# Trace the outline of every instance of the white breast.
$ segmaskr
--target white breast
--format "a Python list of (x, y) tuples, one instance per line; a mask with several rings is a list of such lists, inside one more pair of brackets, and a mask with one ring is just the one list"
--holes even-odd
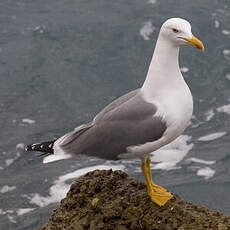
[(169, 142), (179, 136), (184, 130), (187, 126), (191, 118), (193, 110), (193, 99), (190, 91), (186, 83), (184, 81), (180, 83), (182, 84), (178, 84), (177, 88), (173, 88), (169, 89), (166, 93), (165, 89), (162, 93), (162, 95), (156, 98), (155, 99), (159, 109), (157, 114), (154, 116), (161, 116), (166, 123), (167, 125), (167, 129), (164, 134), (164, 135), (168, 142)]

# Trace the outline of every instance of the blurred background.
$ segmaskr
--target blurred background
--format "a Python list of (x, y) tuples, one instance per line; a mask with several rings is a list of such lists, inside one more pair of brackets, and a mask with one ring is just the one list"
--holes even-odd
[(201, 204), (230, 216), (230, 144), (229, 140), (230, 118), (230, 2), (226, 0), (201, 1), (177, 0), (95, 0), (40, 0), (36, 1), (22, 0), (1, 0), (0, 5), (0, 127), (1, 131), (0, 146), (0, 230), (27, 230), (36, 229), (47, 221), (51, 212), (65, 195), (72, 181), (88, 171), (96, 169), (121, 169), (143, 181), (139, 160), (113, 162), (79, 156), (71, 159), (46, 164), (42, 164), (42, 158), (35, 153), (25, 153), (23, 149), (25, 144), (49, 140), (60, 136), (81, 124), (89, 121), (105, 106), (113, 100), (125, 93), (141, 86), (145, 78), (161, 24), (170, 17), (182, 17), (191, 22), (193, 33), (205, 43), (206, 51), (201, 52), (189, 46), (180, 48), (180, 65), (183, 76), (190, 87), (194, 98), (194, 117), (183, 135), (168, 146), (152, 155), (152, 172), (154, 181), (189, 201)]

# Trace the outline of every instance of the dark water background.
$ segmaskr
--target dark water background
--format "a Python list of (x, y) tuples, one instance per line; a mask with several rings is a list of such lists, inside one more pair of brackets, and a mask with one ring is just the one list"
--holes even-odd
[[(46, 164), (42, 164), (42, 159), (23, 151), (23, 144), (52, 139), (61, 135), (84, 122), (88, 121), (107, 104), (124, 93), (141, 86), (146, 74), (160, 26), (169, 17), (183, 17), (191, 22), (193, 33), (203, 41), (207, 50), (203, 53), (191, 47), (182, 47), (180, 54), (180, 65), (185, 68), (183, 74), (193, 93), (195, 106), (194, 117), (185, 134), (191, 138), (184, 144), (192, 146), (188, 154), (177, 163), (178, 169), (167, 170), (159, 169), (153, 170), (153, 178), (159, 183), (190, 201), (197, 202), (230, 215), (230, 145), (229, 141), (230, 117), (230, 2), (226, 0), (201, 1), (175, 0), (150, 1), (146, 0), (52, 0), (48, 1), (10, 0), (1, 0), (0, 5), (0, 127), (1, 131), (0, 146), (0, 230), (26, 230), (36, 229), (47, 220), (52, 209), (56, 207), (57, 203), (40, 206), (31, 202), (31, 194), (39, 194), (44, 197), (49, 196), (49, 189), (60, 176), (85, 167), (103, 164), (122, 164), (128, 173), (143, 180), (142, 174), (136, 169), (140, 167), (138, 161), (112, 163), (94, 159), (79, 158)], [(143, 37), (140, 33), (141, 28), (147, 24), (152, 32)], [(215, 134), (212, 138), (198, 139), (209, 134)], [(191, 158), (206, 160), (204, 162), (191, 161)], [(21, 209), (29, 211), (25, 214), (19, 213)], [(27, 208), (33, 208), (30, 212)]]

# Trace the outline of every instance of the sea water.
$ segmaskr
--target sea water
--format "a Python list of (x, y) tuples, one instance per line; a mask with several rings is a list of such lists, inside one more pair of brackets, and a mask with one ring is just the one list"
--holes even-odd
[(169, 17), (181, 17), (190, 21), (194, 35), (201, 39), (206, 47), (205, 52), (201, 52), (191, 47), (181, 47), (180, 64), (182, 73), (192, 92), (194, 99), (194, 114), (190, 124), (182, 136), (169, 145), (153, 153), (151, 167), (154, 181), (189, 201), (202, 204), (215, 210), (219, 210), (230, 216), (230, 144), (229, 139), (230, 119), (230, 1), (196, 1), (180, 0), (176, 1), (164, 0), (107, 0), (95, 1), (89, 0), (51, 1), (2, 0), (0, 4), (0, 125), (1, 131), (0, 146), (0, 230), (26, 230), (36, 229), (47, 221), (51, 212), (65, 195), (74, 180), (88, 171), (96, 169), (120, 169), (143, 181), (139, 160), (116, 161), (116, 162), (81, 156), (44, 165), (42, 159), (35, 153), (25, 153), (24, 145), (57, 138), (81, 124), (89, 121), (106, 105), (123, 94), (141, 86), (145, 78), (160, 26)]

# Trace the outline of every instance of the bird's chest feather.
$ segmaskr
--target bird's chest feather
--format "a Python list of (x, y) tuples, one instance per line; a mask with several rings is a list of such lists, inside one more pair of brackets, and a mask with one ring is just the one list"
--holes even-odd
[(155, 116), (159, 116), (163, 118), (161, 119), (167, 124), (167, 128), (166, 133), (169, 136), (174, 135), (172, 136), (177, 136), (181, 134), (187, 126), (191, 118), (193, 110), (193, 99), (190, 91), (187, 85), (184, 85), (178, 89), (172, 89), (166, 92), (156, 99), (156, 102), (158, 105), (159, 110)]

